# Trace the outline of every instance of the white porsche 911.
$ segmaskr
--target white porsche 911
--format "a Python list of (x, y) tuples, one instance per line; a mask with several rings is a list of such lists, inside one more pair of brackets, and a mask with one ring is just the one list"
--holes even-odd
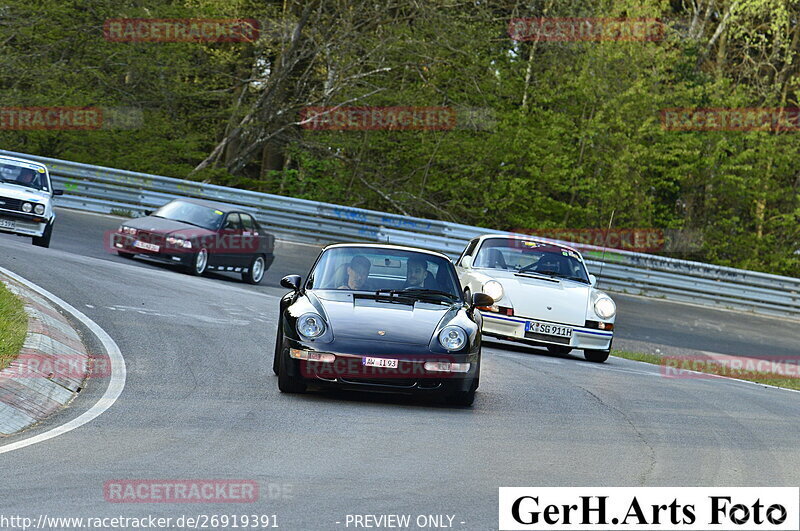
[(495, 300), (494, 306), (482, 308), (484, 335), (501, 339), (543, 346), (553, 353), (567, 353), (574, 349), (581, 349), (589, 362), (605, 362), (610, 353), (617, 307), (607, 294), (595, 288), (596, 278), (589, 273), (579, 252), (574, 249), (533, 238), (515, 237), (499, 235), (485, 235), (471, 240), (456, 263), (459, 280), (466, 294), (483, 292)]

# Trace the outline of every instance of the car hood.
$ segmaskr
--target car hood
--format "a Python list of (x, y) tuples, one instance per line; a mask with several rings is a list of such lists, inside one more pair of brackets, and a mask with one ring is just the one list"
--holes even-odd
[(444, 321), (448, 322), (457, 314), (460, 304), (448, 305), (419, 301), (413, 304), (392, 303), (354, 297), (352, 292), (344, 291), (327, 290), (314, 293), (337, 340), (366, 340), (374, 342), (424, 346), (429, 344), (440, 323)]
[(6, 183), (0, 183), (0, 197), (4, 197), (26, 201), (47, 202), (51, 199), (51, 195), (47, 192), (44, 191), (17, 185)]
[(504, 297), (497, 303), (502, 306), (513, 306), (515, 315), (580, 326), (585, 324), (588, 305), (592, 287), (587, 284), (561, 279), (545, 279), (516, 275), (512, 272), (493, 271), (491, 276), (503, 285), (504, 291)]
[(183, 222), (174, 220), (150, 216), (148, 216), (127, 221), (123, 223), (125, 226), (153, 233), (164, 234), (164, 235), (182, 231), (189, 233), (195, 236), (208, 234), (212, 234), (213, 231)]

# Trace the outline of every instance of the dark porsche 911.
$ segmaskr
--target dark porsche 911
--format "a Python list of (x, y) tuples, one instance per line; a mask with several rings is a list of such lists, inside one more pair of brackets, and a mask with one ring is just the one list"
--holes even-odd
[(180, 265), (193, 275), (201, 275), (207, 271), (230, 272), (240, 273), (244, 281), (254, 284), (258, 284), (273, 261), (274, 237), (262, 229), (251, 214), (231, 205), (195, 199), (177, 199), (167, 204), (148, 216), (126, 221), (110, 237), (110, 249), (126, 259), (138, 254), (162, 262)]
[(437, 394), (456, 405), (472, 405), (479, 382), (481, 355), (481, 315), (475, 306), (489, 306), (494, 302), (486, 295), (477, 292), (469, 302), (463, 298), (454, 267), (446, 255), (407, 247), (375, 244), (338, 244), (323, 248), (304, 285), (298, 275), (286, 276), (281, 284), (293, 291), (282, 297), (273, 365), (280, 391), (290, 393), (304, 392), (309, 384), (338, 386), (353, 389)]

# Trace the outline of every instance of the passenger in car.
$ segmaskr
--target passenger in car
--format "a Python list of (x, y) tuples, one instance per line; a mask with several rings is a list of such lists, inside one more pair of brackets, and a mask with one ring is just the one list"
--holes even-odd
[(429, 272), (427, 268), (427, 261), (420, 256), (412, 256), (407, 263), (407, 279), (404, 288), (410, 288), (417, 287), (429, 289), (437, 289), (437, 284), (434, 278)]

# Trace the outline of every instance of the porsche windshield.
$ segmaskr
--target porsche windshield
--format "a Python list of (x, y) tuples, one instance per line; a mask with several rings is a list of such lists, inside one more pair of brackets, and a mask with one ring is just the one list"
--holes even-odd
[(589, 283), (587, 272), (578, 254), (573, 250), (554, 245), (533, 241), (520, 240), (508, 238), (491, 238), (484, 241), (473, 261), (473, 266), (477, 268), (494, 269), (514, 271), (522, 274), (543, 275)]
[(333, 289), (338, 290), (383, 292), (387, 291), (396, 292), (401, 290), (408, 295), (423, 296), (428, 292), (432, 295), (437, 294), (454, 299), (461, 299), (461, 294), (454, 268), (449, 260), (435, 255), (407, 250), (375, 247), (335, 247), (324, 252), (310, 275), (308, 287), (315, 289)]
[(0, 178), (3, 182), (40, 190), (48, 190), (46, 173), (43, 167), (35, 166), (31, 164), (23, 164), (5, 160), (0, 160)]
[(169, 203), (152, 214), (154, 216), (179, 221), (211, 230), (216, 230), (220, 227), (224, 214), (222, 211), (212, 208), (185, 201), (176, 200)]

